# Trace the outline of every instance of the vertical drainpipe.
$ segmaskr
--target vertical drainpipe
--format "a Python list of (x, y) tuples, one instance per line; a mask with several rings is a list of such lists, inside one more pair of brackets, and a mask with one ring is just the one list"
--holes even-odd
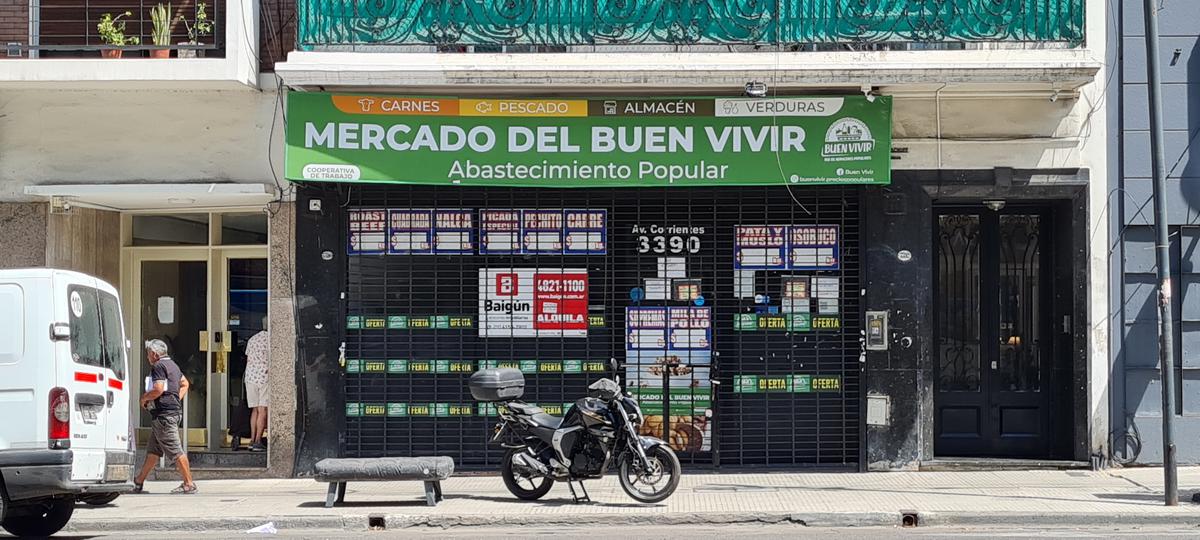
[(28, 21), (29, 27), (28, 32), (29, 58), (34, 59), (39, 58), (39, 52), (37, 48), (40, 44), (40, 0), (29, 0), (29, 12)]

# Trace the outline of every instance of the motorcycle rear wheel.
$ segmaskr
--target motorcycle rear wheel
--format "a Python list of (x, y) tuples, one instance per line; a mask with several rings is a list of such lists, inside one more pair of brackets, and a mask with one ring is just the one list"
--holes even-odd
[(513, 469), (513, 459), (519, 450), (510, 450), (503, 459), (502, 476), (505, 486), (513, 495), (522, 500), (535, 500), (539, 499), (549, 492), (554, 482), (552, 478), (540, 477), (541, 483), (538, 483), (539, 478), (530, 478), (522, 476)]
[[(643, 503), (658, 503), (670, 497), (679, 485), (681, 474), (681, 465), (674, 451), (669, 446), (661, 445), (646, 451), (647, 458), (654, 470), (649, 471), (638, 471), (636, 464), (637, 456), (627, 452), (619, 467), (619, 477), (622, 488), (631, 498)], [(652, 479), (654, 487), (649, 492), (639, 489), (638, 483), (649, 484)]]

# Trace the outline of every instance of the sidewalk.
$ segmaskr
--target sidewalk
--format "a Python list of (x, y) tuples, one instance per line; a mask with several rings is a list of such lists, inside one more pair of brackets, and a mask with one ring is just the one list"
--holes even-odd
[(499, 477), (456, 477), (444, 483), (445, 500), (436, 507), (425, 507), (421, 482), (349, 483), (345, 504), (331, 509), (323, 508), (327, 486), (307, 479), (201, 481), (199, 495), (167, 495), (176, 483), (155, 481), (146, 485), (149, 494), (123, 496), (105, 508), (79, 505), (67, 530), (88, 532), (142, 530), (241, 531), (271, 521), (281, 530), (312, 529), (367, 530), (369, 518), (384, 518), (388, 529), (421, 526), (441, 527), (537, 524), (637, 524), (794, 522), (812, 526), (900, 526), (903, 513), (916, 513), (920, 526), (959, 525), (1039, 525), (1084, 526), (1151, 524), (1200, 526), (1200, 506), (1190, 503), (1191, 494), (1200, 488), (1200, 467), (1180, 469), (1181, 506), (1172, 508), (1162, 506), (1162, 469), (1117, 469), (1103, 472), (1064, 471), (702, 474), (686, 474), (674, 496), (661, 505), (638, 505), (621, 491), (615, 476), (586, 483), (594, 503), (572, 504), (567, 486), (558, 484), (541, 502), (520, 502), (506, 491)]

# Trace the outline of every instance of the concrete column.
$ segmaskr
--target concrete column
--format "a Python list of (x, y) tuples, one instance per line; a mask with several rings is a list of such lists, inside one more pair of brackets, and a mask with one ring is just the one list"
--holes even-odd
[(46, 266), (61, 269), (79, 271), (102, 279), (115, 287), (120, 287), (120, 214), (116, 212), (82, 208), (72, 208), (67, 214), (50, 214), (46, 221), (44, 254)]
[(0, 268), (43, 267), (46, 263), (47, 203), (25, 203), (7, 202), (0, 204), (0, 253), (5, 254), (0, 259)]
[(270, 206), (272, 213), (269, 219), (269, 290), (270, 368), (268, 434), (268, 475), (275, 477), (291, 477), (294, 465), (296, 444), (295, 434), (296, 396), (295, 372), (296, 366), (296, 339), (294, 309), (295, 264), (294, 260), (294, 203), (284, 203)]

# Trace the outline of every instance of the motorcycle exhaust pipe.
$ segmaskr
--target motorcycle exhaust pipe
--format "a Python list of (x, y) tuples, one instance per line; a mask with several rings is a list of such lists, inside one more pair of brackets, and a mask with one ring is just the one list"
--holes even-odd
[(523, 475), (529, 476), (533, 475), (540, 476), (549, 476), (549, 469), (542, 463), (533, 456), (527, 453), (520, 453), (513, 456), (513, 464), (514, 470)]

